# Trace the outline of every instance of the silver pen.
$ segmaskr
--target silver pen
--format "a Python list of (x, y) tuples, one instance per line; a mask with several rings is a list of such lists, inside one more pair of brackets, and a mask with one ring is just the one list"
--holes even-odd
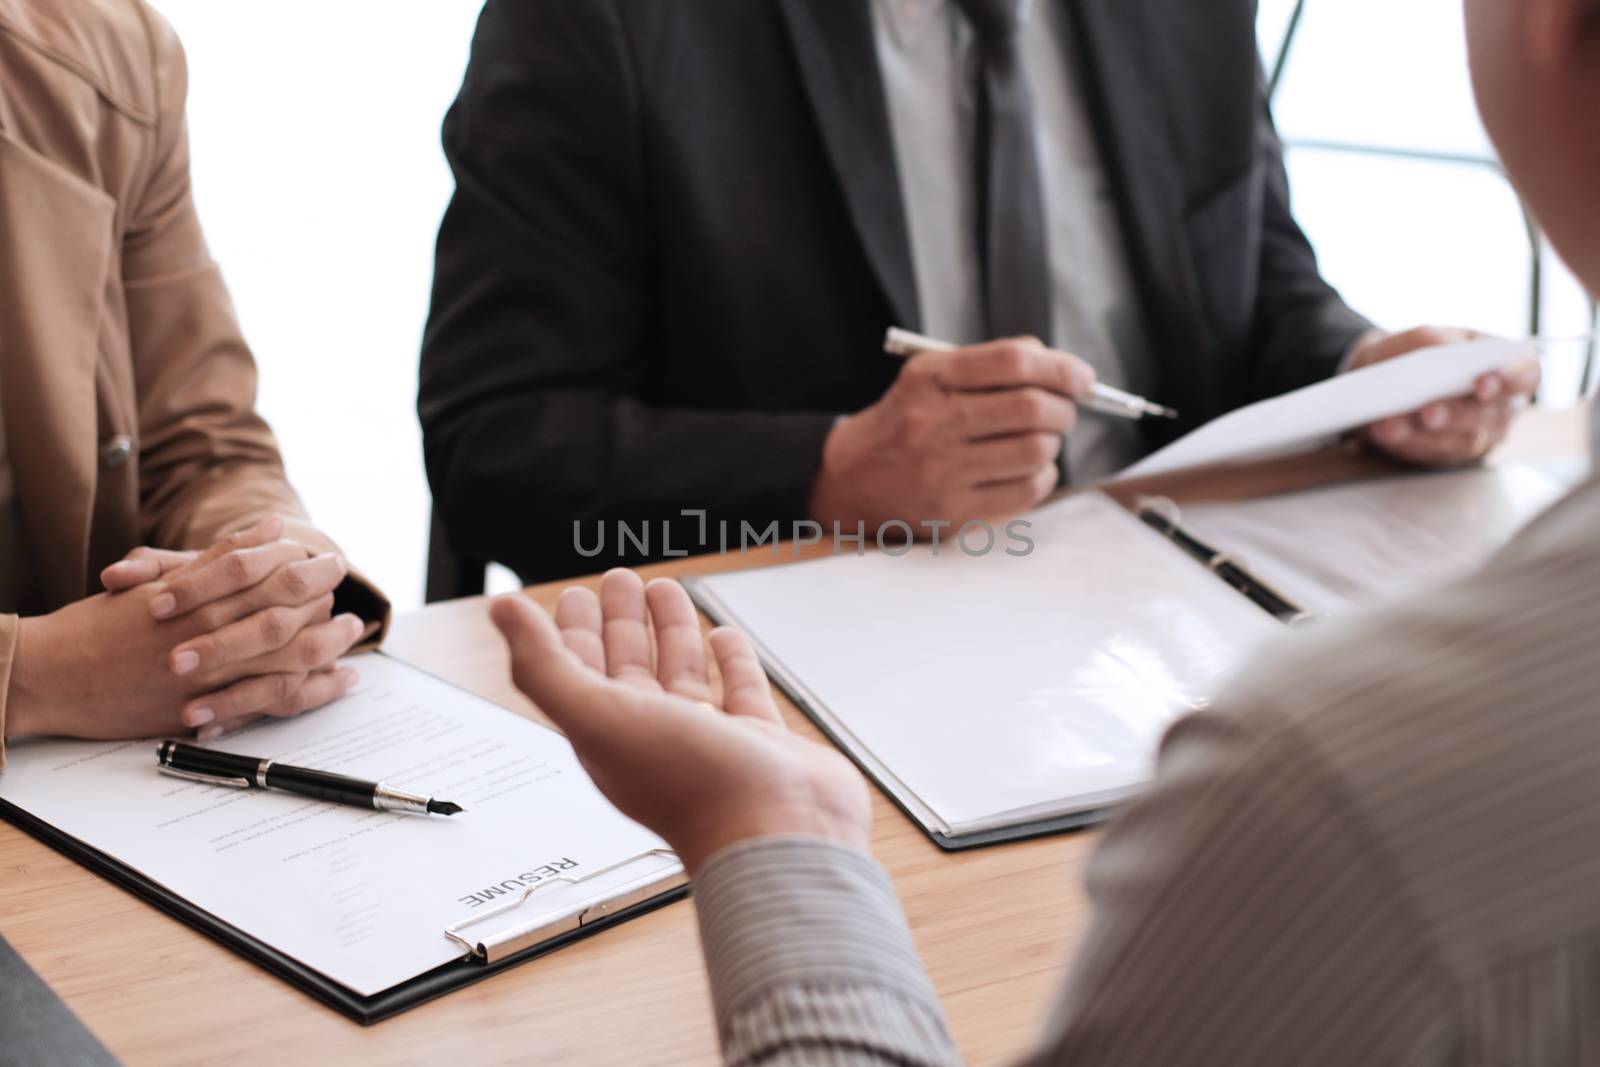
[[(1103, 414), (1136, 420), (1148, 417), (1176, 419), (1180, 414), (1174, 409), (1153, 403), (1140, 396), (1096, 382), (1089, 397), (1073, 398), (1083, 408)], [(892, 326), (887, 332), (883, 347), (884, 352), (890, 355), (910, 358), (922, 352), (946, 352), (956, 350), (959, 346)]]

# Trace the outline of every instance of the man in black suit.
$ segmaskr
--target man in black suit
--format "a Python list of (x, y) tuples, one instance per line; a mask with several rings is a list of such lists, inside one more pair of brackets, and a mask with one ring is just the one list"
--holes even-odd
[[(1234, 408), (1445, 337), (1437, 330), (1382, 336), (1320, 278), (1311, 248), (1290, 213), (1286, 176), (1261, 83), (1250, 0), (790, 0), (488, 0), (444, 141), (459, 185), (440, 232), (433, 310), (425, 339), (419, 406), (434, 497), (457, 551), (506, 563), (532, 582), (726, 544), (728, 532), (807, 520), (854, 535), (897, 519), (919, 532), (1032, 507), (1066, 475), (1080, 482), (1109, 473), (1169, 438)], [(1485, 380), (1481, 394), (1372, 429), (1374, 441), (1412, 461), (1449, 463), (1479, 455), (1502, 434), (1513, 396), (1532, 390), (1536, 370)], [(1075, 403), (1096, 377), (1181, 409), (1176, 425), (1138, 427), (1078, 413)], [(944, 335), (964, 348), (900, 363), (879, 352), (890, 324)], [(654, 534), (650, 543), (618, 543), (617, 522)]]

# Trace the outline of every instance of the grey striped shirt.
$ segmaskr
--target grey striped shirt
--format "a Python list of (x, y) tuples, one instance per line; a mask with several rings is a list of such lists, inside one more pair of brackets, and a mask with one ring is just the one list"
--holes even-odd
[[(1600, 1064), (1600, 481), (1589, 481), (1535, 524), (1479, 575), (1409, 605), (1294, 637), (1217, 706), (1176, 725), (1163, 744), (1157, 783), (1109, 827), (1087, 874), (1096, 917), (1033, 1063), (1044, 1065)], [(870, 858), (827, 842), (790, 838), (753, 841), (721, 852), (702, 870), (695, 893), (724, 1052), (734, 1064), (946, 1065), (960, 1061), (886, 875)]]

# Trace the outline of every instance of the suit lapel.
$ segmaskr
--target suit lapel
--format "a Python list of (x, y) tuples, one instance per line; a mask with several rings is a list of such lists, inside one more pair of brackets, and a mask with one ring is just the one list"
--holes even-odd
[(1203, 383), (1190, 380), (1202, 372), (1196, 360), (1166, 358), (1163, 353), (1190, 352), (1204, 345), (1207, 329), (1198, 281), (1193, 270), (1184, 233), (1182, 178), (1167, 133), (1156, 56), (1151, 55), (1152, 42), (1159, 39), (1160, 28), (1151, 24), (1147, 0), (1059, 0), (1070, 5), (1087, 100), (1135, 265), (1141, 276), (1146, 317), (1155, 325), (1158, 358), (1167, 382), (1164, 391), (1168, 396), (1204, 395)]
[(867, 0), (778, 0), (788, 28), (802, 80), (864, 251), (898, 322), (914, 329), (921, 324), (908, 229), (895, 157), (891, 127), (875, 48), (870, 7)]
[(8, 280), (0, 290), (0, 401), (4, 406), (18, 504), (31, 539), (39, 586), (52, 606), (83, 597), (96, 478), (97, 434), (96, 366), (102, 307), (113, 248), (114, 205), (110, 197), (57, 169), (0, 131), (0, 277)]

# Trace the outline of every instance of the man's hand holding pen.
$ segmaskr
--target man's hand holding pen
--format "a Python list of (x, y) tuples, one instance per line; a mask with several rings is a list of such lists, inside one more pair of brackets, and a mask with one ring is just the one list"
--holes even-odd
[(848, 530), (865, 521), (869, 531), (894, 519), (916, 526), (925, 521), (961, 522), (1019, 513), (1038, 504), (1056, 488), (1062, 439), (1077, 424), (1077, 398), (1087, 396), (1095, 383), (1095, 370), (1080, 358), (1047, 348), (1031, 337), (990, 342), (944, 352), (924, 351), (909, 360), (883, 399), (858, 413), (841, 419), (826, 441), (821, 468), (812, 487), (810, 515), (828, 527), (835, 521)]

